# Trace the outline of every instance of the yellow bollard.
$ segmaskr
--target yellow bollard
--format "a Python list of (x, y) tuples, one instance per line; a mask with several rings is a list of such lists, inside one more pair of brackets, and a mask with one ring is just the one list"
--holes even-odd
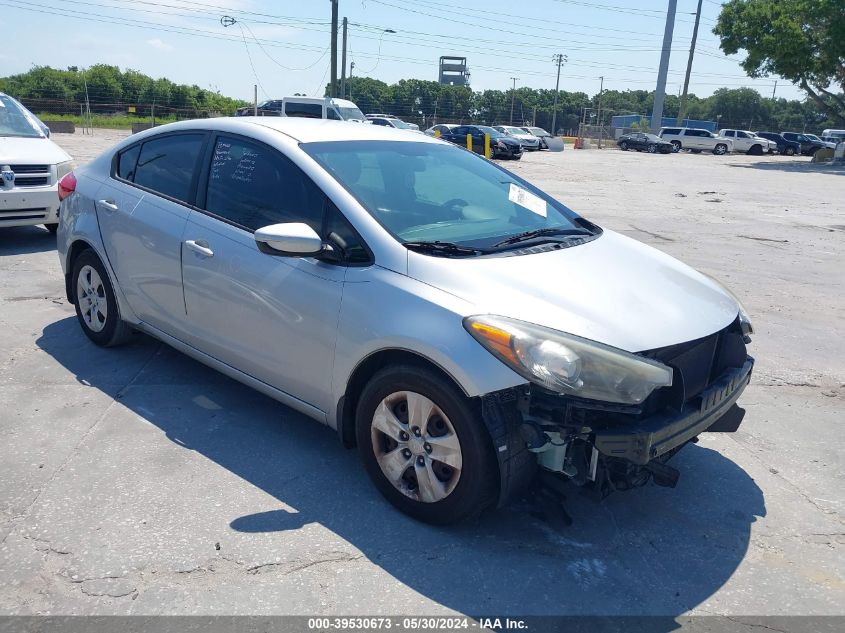
[(467, 144), (466, 142), (467, 149), (471, 151), (473, 150), (472, 140), (472, 136), (469, 132), (466, 137), (467, 139)]
[(434, 133), (434, 137), (436, 138), (440, 138), (441, 136), (441, 131), (439, 130), (435, 130)]
[(484, 154), (487, 159), (490, 159), (491, 157), (490, 134), (485, 133), (484, 138), (485, 139), (484, 146)]

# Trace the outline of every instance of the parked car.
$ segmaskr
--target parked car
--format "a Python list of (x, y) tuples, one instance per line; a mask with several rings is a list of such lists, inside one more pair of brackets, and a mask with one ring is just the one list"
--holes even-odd
[(395, 117), (379, 117), (367, 115), (367, 119), (374, 125), (389, 127), (393, 127), (393, 128), (419, 132), (419, 126), (415, 124), (405, 122)]
[(441, 139), (466, 147), (467, 145), (467, 134), (472, 135), (472, 151), (483, 155), (485, 151), (485, 134), (490, 135), (490, 150), (493, 158), (505, 158), (519, 160), (522, 156), (523, 150), (521, 141), (508, 135), (502, 133), (489, 126), (479, 126), (466, 125), (453, 128), (447, 133), (441, 135)]
[(540, 468), (551, 479), (607, 493), (647, 483), (674, 485), (679, 473), (665, 462), (703, 431), (736, 431), (744, 413), (735, 404), (750, 379), (754, 361), (745, 351), (753, 329), (739, 301), (719, 284), (658, 250), (592, 223), (512, 172), (443, 141), (388, 128), (289, 118), (248, 119), (218, 118), (174, 123), (135, 134), (63, 178), (58, 250), (67, 290), (82, 331), (94, 344), (112, 347), (139, 330), (333, 428), (348, 446), (356, 445), (374, 486), (397, 508), (423, 521), (449, 524), (512, 498)]
[(777, 147), (777, 143), (758, 136), (753, 132), (744, 130), (728, 129), (719, 130), (718, 136), (730, 139), (733, 144), (733, 150), (753, 155), (761, 155), (764, 153), (774, 153)]
[(72, 168), (72, 158), (48, 137), (41, 122), (15, 99), (0, 92), (0, 228), (6, 227), (43, 224), (48, 230), (55, 233), (57, 227), (59, 206), (57, 196), (57, 184)]
[(520, 128), (524, 131), (536, 136), (539, 140), (539, 149), (549, 149), (549, 141), (555, 137), (543, 128), (529, 126)]
[(424, 133), (429, 136), (435, 136), (435, 132), (439, 132), (441, 135), (449, 133), (453, 129), (459, 126), (458, 124), (436, 124), (426, 129)]
[(522, 146), (523, 150), (532, 151), (540, 150), (540, 140), (533, 133), (527, 132), (521, 128), (512, 126), (493, 126), (493, 129), (501, 133), (516, 139), (519, 141)]
[(666, 154), (674, 152), (674, 145), (671, 143), (662, 139), (655, 134), (635, 132), (620, 136), (616, 144), (624, 151), (631, 149), (638, 151), (646, 151), (650, 153), (660, 153)]
[(801, 152), (801, 148), (800, 143), (785, 139), (781, 134), (770, 132), (757, 131), (756, 135), (766, 139), (775, 143), (777, 152), (782, 155), (791, 156)]
[(823, 141), (815, 135), (803, 133), (791, 132), (781, 132), (781, 135), (787, 140), (798, 143), (801, 149), (801, 154), (811, 156), (819, 149), (835, 146), (829, 143)]
[[(298, 117), (362, 122), (366, 121), (366, 117), (354, 103), (347, 100), (335, 98), (316, 98), (293, 96), (280, 99), (264, 101), (258, 104), (258, 116)], [(235, 116), (253, 116), (254, 110), (253, 106), (248, 106), (236, 109)]]
[(700, 153), (705, 150), (717, 155), (723, 155), (733, 150), (733, 145), (731, 140), (719, 137), (705, 129), (677, 127), (665, 127), (660, 130), (659, 135), (662, 139), (669, 142), (673, 145), (676, 152), (686, 149), (694, 153)]

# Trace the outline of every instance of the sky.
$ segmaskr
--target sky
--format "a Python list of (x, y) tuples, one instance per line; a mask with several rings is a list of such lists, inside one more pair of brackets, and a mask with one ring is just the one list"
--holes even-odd
[[(321, 96), (329, 77), (331, 0), (212, 0), (205, 2), (182, 0), (5, 0), (0, 30), (0, 76), (25, 72), (34, 65), (86, 67), (96, 63), (106, 63), (252, 100), (254, 84), (259, 84), (259, 99), (302, 93)], [(339, 16), (349, 18), (348, 61), (356, 64), (353, 73), (392, 83), (404, 78), (437, 79), (440, 55), (467, 57), (473, 90), (509, 89), (517, 76), (516, 87), (555, 88), (556, 65), (551, 59), (557, 52), (568, 56), (560, 76), (560, 89), (597, 94), (604, 75), (604, 89), (655, 89), (668, 0), (459, 0), (339, 0)], [(776, 77), (751, 80), (739, 65), (742, 55), (727, 57), (719, 50), (718, 39), (712, 32), (722, 2), (703, 0), (702, 17), (689, 92), (705, 97), (720, 87), (752, 87), (771, 98)], [(697, 0), (679, 0), (666, 93), (679, 94), (687, 62)], [(777, 81), (778, 97), (804, 99), (803, 93), (788, 81)], [(227, 27), (220, 22), (224, 15), (235, 20)]]

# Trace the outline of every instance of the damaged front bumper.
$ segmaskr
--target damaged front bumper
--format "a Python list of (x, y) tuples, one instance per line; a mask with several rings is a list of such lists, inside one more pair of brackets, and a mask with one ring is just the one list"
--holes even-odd
[[(681, 411), (676, 413), (659, 413), (636, 422), (629, 427), (595, 430), (594, 445), (598, 452), (606, 456), (623, 459), (639, 465), (644, 465), (653, 460), (684, 444), (701, 433), (710, 430), (735, 431), (742, 419), (744, 412), (734, 405), (749, 382), (754, 362), (749, 356), (743, 366), (726, 372), (714, 383), (690, 402), (685, 403)], [(717, 429), (712, 428), (719, 422)]]
[(500, 468), (500, 486), (499, 505), (505, 505), (539, 470), (578, 485), (594, 489), (602, 497), (616, 490), (624, 490), (643, 485), (653, 478), (658, 485), (674, 486), (678, 476), (677, 471), (665, 465), (676, 452), (703, 432), (736, 432), (745, 412), (735, 404), (750, 380), (755, 360), (747, 355), (741, 366), (727, 368), (705, 388), (679, 405), (658, 407), (653, 410), (580, 400), (552, 394), (528, 387), (489, 394), (482, 398), (483, 418), (493, 437)]

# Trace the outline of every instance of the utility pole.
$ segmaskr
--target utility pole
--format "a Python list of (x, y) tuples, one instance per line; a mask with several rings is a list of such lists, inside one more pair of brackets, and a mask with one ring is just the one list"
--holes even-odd
[(688, 94), (688, 89), (690, 78), (699, 25), (703, 0), (698, 0), (688, 60), (682, 95), (680, 101), (678, 116), (676, 124), (681, 127), (686, 114)]
[(600, 90), (598, 104), (597, 123), (599, 127), (599, 135), (598, 148), (602, 149), (602, 140), (603, 135), (602, 120), (601, 116), (602, 114), (603, 83), (603, 76), (601, 76)]
[(330, 89), (329, 93), (331, 97), (337, 97), (337, 42), (338, 20), (338, 0), (331, 0), (331, 42), (330, 46), (331, 50), (330, 69)]
[(350, 81), (349, 90), (349, 100), (352, 100), (352, 85), (351, 83), (353, 71), (355, 67), (355, 62), (351, 61), (350, 65), (349, 76), (349, 83)]
[(347, 35), (348, 21), (347, 17), (344, 16), (342, 26), (342, 52), (341, 73), (340, 94), (341, 98), (346, 98), (346, 67), (347, 45)]
[(513, 81), (512, 94), (512, 99), (510, 115), (510, 125), (513, 125), (513, 117), (515, 98), (515, 85), (519, 78), (517, 77), (509, 77)]
[(559, 84), (561, 64), (567, 59), (565, 55), (559, 53), (553, 56), (553, 61), (557, 61), (557, 75), (553, 110), (552, 127), (551, 134), (556, 136), (556, 121), (557, 107), (559, 88)]
[(669, 64), (675, 19), (677, 4), (677, 0), (669, 0), (661, 56), (653, 106), (651, 126), (654, 133), (657, 133), (662, 125), (663, 107), (665, 96), (665, 90)]
[(258, 116), (258, 109), (257, 104), (258, 106), (257, 93), (257, 88), (258, 88), (257, 84), (254, 84), (254, 104), (253, 102), (254, 109), (253, 116)]
[(776, 91), (777, 85), (777, 80), (775, 80), (772, 95), (772, 100), (776, 99), (775, 98)]

